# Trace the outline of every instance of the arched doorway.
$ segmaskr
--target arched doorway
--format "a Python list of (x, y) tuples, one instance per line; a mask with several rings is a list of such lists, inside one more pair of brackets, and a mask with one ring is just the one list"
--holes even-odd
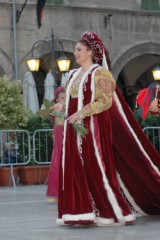
[(132, 110), (134, 110), (135, 106), (136, 97), (138, 93), (138, 91), (144, 88), (149, 86), (154, 80), (152, 75), (152, 71), (159, 59), (158, 53), (160, 49), (160, 45), (159, 44), (151, 43), (145, 43), (133, 47), (129, 49), (124, 53), (118, 59), (113, 66), (113, 67), (112, 71), (117, 83), (117, 85), (121, 91), (126, 101)]

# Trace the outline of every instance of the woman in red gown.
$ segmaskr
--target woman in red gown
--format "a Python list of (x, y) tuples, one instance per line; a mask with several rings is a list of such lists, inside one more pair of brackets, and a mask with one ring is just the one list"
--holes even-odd
[[(52, 116), (52, 120), (54, 124), (53, 132), (53, 136), (54, 142), (52, 153), (50, 170), (49, 172), (47, 184), (47, 189), (46, 194), (48, 198), (48, 202), (53, 203), (57, 203), (58, 199), (58, 187), (59, 171), (59, 167), (61, 159), (61, 155), (63, 138), (63, 128), (64, 120), (61, 118)], [(56, 89), (55, 94), (55, 100), (58, 103), (62, 102), (61, 103), (65, 102), (65, 91), (63, 86), (60, 86)]]
[[(74, 54), (77, 63), (81, 65), (79, 69), (71, 71), (66, 89), (66, 114), (68, 117), (64, 124), (64, 131), (62, 151), (62, 159), (60, 167), (58, 213), (57, 223), (62, 224), (73, 224), (86, 225), (91, 224), (107, 226), (118, 225), (133, 224), (137, 214), (145, 215), (148, 214), (160, 214), (160, 159), (159, 155), (154, 149), (145, 136), (119, 92), (115, 87), (115, 82), (110, 71), (110, 64), (108, 52), (105, 48), (103, 43), (96, 33), (92, 32), (85, 32), (82, 36), (81, 40), (76, 44)], [(88, 133), (84, 139), (75, 132), (72, 125), (74, 123), (80, 123), (88, 129)], [(53, 108), (60, 111), (63, 105), (59, 104)]]

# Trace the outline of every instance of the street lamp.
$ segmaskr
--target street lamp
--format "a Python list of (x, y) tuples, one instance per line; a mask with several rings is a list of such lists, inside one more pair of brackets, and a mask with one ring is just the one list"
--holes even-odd
[(156, 68), (152, 70), (152, 72), (154, 80), (160, 80), (160, 66), (157, 66)]
[[(43, 46), (44, 48), (44, 44), (48, 47), (49, 51), (51, 54), (51, 65), (49, 69), (49, 70), (53, 71), (54, 76), (56, 77), (56, 73), (57, 67), (58, 64), (59, 71), (62, 72), (68, 72), (70, 67), (71, 60), (69, 59), (65, 56), (61, 56), (60, 58), (57, 58), (57, 53), (59, 52), (63, 52), (63, 55), (64, 55), (64, 48), (62, 43), (59, 39), (55, 39), (54, 36), (53, 31), (52, 29), (51, 40), (51, 46), (48, 41), (44, 40), (40, 40), (34, 43), (31, 50), (31, 57), (27, 59), (26, 60), (28, 67), (30, 71), (39, 71), (40, 63), (41, 62), (40, 58), (35, 57), (33, 53), (35, 49), (39, 49), (42, 51)], [(58, 46), (59, 44), (63, 51), (58, 50)], [(42, 57), (42, 54), (41, 55)]]
[(66, 57), (67, 56), (63, 56), (59, 58), (58, 57), (57, 62), (60, 72), (68, 72), (70, 67), (71, 60)]
[(31, 72), (36, 71), (40, 70), (39, 69), (40, 63), (40, 59), (38, 58), (33, 58), (35, 57), (27, 59), (26, 60), (26, 61), (28, 65), (29, 69)]

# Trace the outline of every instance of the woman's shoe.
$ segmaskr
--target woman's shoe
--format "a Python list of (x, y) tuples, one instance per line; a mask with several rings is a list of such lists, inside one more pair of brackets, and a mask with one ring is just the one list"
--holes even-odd
[(57, 203), (58, 201), (58, 199), (54, 197), (53, 198), (51, 197), (47, 199), (47, 202), (52, 203)]

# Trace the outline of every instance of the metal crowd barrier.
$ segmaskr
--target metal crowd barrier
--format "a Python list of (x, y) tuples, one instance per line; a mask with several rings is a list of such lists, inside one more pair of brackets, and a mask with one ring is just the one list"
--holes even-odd
[(10, 185), (12, 180), (14, 187), (16, 186), (15, 181), (14, 175), (13, 171), (15, 166), (25, 165), (29, 163), (30, 161), (31, 152), (30, 135), (28, 131), (24, 130), (0, 130), (0, 167), (10, 167), (10, 176), (9, 185)]
[(146, 135), (151, 142), (152, 144), (159, 153), (160, 153), (160, 126), (153, 127), (153, 126), (151, 127), (145, 127), (143, 130)]
[(52, 133), (53, 129), (37, 129), (33, 134), (33, 154), (34, 160), (37, 164), (41, 164), (41, 165), (45, 164), (49, 164), (51, 161), (51, 157), (53, 146), (53, 140)]
[(12, 181), (15, 188), (16, 186), (14, 175), (14, 170), (16, 166), (27, 165), (27, 164), (32, 165), (37, 164), (35, 165), (39, 165), (50, 164), (53, 146), (53, 142), (52, 133), (53, 129), (39, 129), (32, 133), (27, 132), (29, 131), (23, 130), (0, 130), (0, 168), (3, 167), (10, 167), (10, 179), (8, 185), (10, 185)]
[[(50, 164), (51, 160), (52, 153), (53, 147), (53, 137), (52, 135), (53, 129), (37, 129), (33, 134), (33, 158), (35, 163), (39, 165)], [(48, 180), (48, 175), (44, 183), (45, 184), (46, 184)]]
[[(14, 187), (16, 187), (13, 171), (15, 166), (25, 165), (30, 164), (32, 160), (34, 164), (42, 165), (46, 164), (50, 164), (53, 146), (53, 140), (52, 133), (53, 129), (38, 129), (32, 134), (25, 130), (0, 130), (0, 167), (9, 166), (10, 168), (10, 177), (9, 186), (12, 180)], [(146, 135), (156, 149), (160, 154), (160, 127), (145, 127), (143, 130)]]
[(30, 160), (30, 155), (31, 150), (30, 141), (30, 135), (28, 131), (24, 130), (0, 130), (0, 166), (7, 166), (14, 165), (12, 166), (28, 164)]

